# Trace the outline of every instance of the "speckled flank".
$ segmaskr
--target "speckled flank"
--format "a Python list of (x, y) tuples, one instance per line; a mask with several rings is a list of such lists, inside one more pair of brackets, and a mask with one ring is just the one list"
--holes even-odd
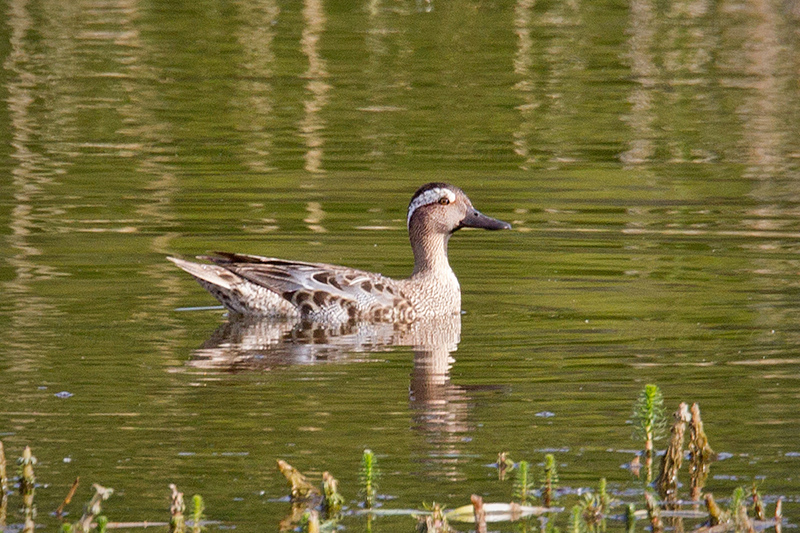
[(416, 320), (459, 314), (461, 301), (460, 286), (447, 260), (447, 245), (451, 234), (464, 225), (497, 229), (510, 226), (479, 214), (461, 189), (442, 183), (431, 183), (420, 188), (410, 202), (408, 217), (409, 233), (415, 260), (414, 272), (409, 279), (394, 280), (378, 274), (334, 265), (291, 261), (244, 254), (220, 253), (206, 258), (214, 264), (196, 263), (174, 258), (169, 259), (196, 278), (199, 283), (229, 309), (238, 314), (254, 316), (288, 316), (320, 322), (339, 323), (362, 321), (410, 323)]

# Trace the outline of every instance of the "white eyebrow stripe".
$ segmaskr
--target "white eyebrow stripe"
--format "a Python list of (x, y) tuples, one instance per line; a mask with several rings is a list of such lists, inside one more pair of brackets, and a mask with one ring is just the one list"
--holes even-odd
[(446, 188), (441, 188), (437, 187), (426, 191), (415, 198), (409, 206), (407, 220), (407, 225), (410, 224), (410, 220), (414, 212), (420, 207), (436, 202), (443, 197), (447, 197), (450, 202), (455, 202), (456, 196), (454, 192)]

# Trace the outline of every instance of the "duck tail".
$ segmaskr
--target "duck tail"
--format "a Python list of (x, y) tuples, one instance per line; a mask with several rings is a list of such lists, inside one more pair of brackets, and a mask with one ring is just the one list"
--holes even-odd
[(173, 257), (166, 257), (174, 264), (194, 277), (204, 286), (211, 285), (227, 291), (232, 290), (236, 277), (231, 272), (224, 268), (213, 264), (206, 264), (196, 263)]

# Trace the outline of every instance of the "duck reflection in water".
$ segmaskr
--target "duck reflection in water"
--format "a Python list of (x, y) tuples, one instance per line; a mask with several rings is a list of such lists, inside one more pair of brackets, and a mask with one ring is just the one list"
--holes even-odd
[(194, 351), (188, 366), (205, 371), (226, 373), (276, 371), (285, 366), (346, 363), (359, 360), (359, 354), (389, 351), (395, 347), (411, 346), (414, 356), (409, 387), (409, 404), (413, 419), (413, 429), (423, 437), (421, 455), (429, 473), (460, 481), (464, 476), (458, 469), (460, 447), (465, 437), (473, 428), (469, 421), (468, 390), (450, 382), (450, 370), (454, 361), (452, 354), (460, 342), (461, 324), (460, 314), (433, 320), (419, 320), (410, 324), (364, 323), (334, 326), (307, 322), (282, 321), (237, 317), (221, 325), (201, 347)]

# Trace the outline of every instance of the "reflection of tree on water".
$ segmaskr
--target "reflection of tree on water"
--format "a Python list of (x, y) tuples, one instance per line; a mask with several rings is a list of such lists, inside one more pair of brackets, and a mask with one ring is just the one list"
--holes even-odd
[(395, 346), (412, 346), (414, 353), (414, 363), (409, 386), (409, 399), (414, 428), (424, 437), (424, 449), (421, 454), (432, 473), (452, 479), (463, 478), (455, 469), (463, 434), (471, 429), (467, 421), (468, 412), (466, 389), (450, 383), (450, 369), (454, 361), (451, 356), (460, 341), (461, 323), (459, 314), (432, 321), (418, 321), (411, 324), (376, 323), (358, 323), (338, 325), (238, 318), (221, 325), (201, 347), (195, 351), (189, 365), (199, 369), (236, 372), (266, 370), (280, 366), (357, 361), (359, 353), (386, 351)]

